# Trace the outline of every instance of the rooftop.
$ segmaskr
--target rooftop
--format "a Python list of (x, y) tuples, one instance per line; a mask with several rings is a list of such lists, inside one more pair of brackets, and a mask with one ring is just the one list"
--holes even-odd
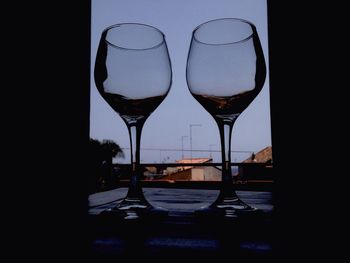
[[(193, 163), (197, 164), (204, 163), (208, 163), (212, 162), (212, 159), (210, 158), (192, 158), (192, 159), (190, 158), (186, 159), (186, 158), (184, 159), (176, 160), (176, 163), (190, 164)], [(183, 169), (181, 170), (185, 170), (193, 168), (193, 166), (185, 166), (181, 168)]]
[(269, 146), (267, 147), (266, 147), (255, 154), (253, 153), (250, 157), (243, 161), (243, 163), (255, 163), (253, 162), (262, 163), (267, 163), (271, 162), (272, 164), (272, 148), (273, 147)]

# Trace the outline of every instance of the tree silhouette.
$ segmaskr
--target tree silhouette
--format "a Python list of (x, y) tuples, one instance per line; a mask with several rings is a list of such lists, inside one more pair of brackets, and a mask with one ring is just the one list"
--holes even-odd
[(117, 186), (118, 181), (112, 172), (113, 163), (112, 162), (113, 158), (118, 156), (123, 158), (124, 154), (122, 150), (118, 144), (111, 140), (104, 140), (101, 142), (94, 139), (90, 139), (89, 150), (90, 161), (89, 186), (89, 194), (96, 192), (110, 189)]

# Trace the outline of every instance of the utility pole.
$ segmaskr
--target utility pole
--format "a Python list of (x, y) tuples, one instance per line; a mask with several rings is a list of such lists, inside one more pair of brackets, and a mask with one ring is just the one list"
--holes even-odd
[(192, 164), (192, 127), (199, 127), (202, 125), (200, 124), (190, 124), (190, 159)]
[(210, 157), (212, 160), (212, 148), (211, 147), (216, 145), (214, 144), (209, 144), (210, 153)]

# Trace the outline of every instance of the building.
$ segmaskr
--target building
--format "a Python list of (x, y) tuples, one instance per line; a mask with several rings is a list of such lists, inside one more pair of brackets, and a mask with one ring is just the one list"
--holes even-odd
[(272, 148), (273, 147), (270, 146), (266, 147), (255, 154), (254, 152), (250, 157), (243, 161), (243, 163), (255, 163), (253, 162), (260, 163), (271, 163), (272, 165)]
[(272, 147), (268, 146), (256, 153), (257, 154), (253, 153), (250, 157), (243, 161), (243, 164), (247, 164), (251, 163), (252, 164), (256, 163), (257, 165), (240, 166), (239, 169), (239, 179), (248, 180), (271, 180), (273, 179), (272, 172)]
[[(144, 180), (159, 180), (182, 181), (221, 181), (222, 177), (222, 170), (215, 166), (191, 166), (191, 163), (199, 164), (203, 163), (212, 163), (212, 158), (193, 158), (191, 159), (184, 159), (178, 160), (175, 162), (184, 166), (169, 167), (163, 168), (154, 166), (152, 167), (145, 167), (144, 176)], [(272, 147), (269, 146), (256, 153), (253, 153), (250, 157), (243, 161), (243, 164), (251, 164), (253, 165), (232, 166), (232, 173), (234, 180), (273, 180), (272, 171)]]
[(176, 163), (183, 163), (185, 166), (173, 167), (169, 167), (163, 171), (163, 176), (160, 178), (163, 180), (188, 181), (221, 181), (221, 170), (215, 167), (209, 166), (192, 166), (189, 164), (194, 163), (198, 164), (203, 163), (211, 163), (213, 159), (209, 158), (193, 158), (191, 159), (185, 159), (177, 160)]

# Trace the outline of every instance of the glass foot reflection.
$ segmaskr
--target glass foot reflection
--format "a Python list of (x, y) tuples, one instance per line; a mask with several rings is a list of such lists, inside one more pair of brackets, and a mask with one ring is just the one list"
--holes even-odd
[(212, 205), (200, 208), (194, 212), (195, 216), (205, 219), (205, 218), (216, 219), (221, 219), (234, 220), (238, 219), (249, 218), (253, 219), (260, 218), (264, 214), (262, 210), (250, 206), (245, 203), (237, 197), (230, 198), (226, 198), (222, 200), (214, 202)]
[(159, 218), (159, 219), (167, 217), (169, 211), (160, 207), (155, 207), (150, 204), (145, 200), (136, 199), (130, 198), (126, 198), (114, 207), (104, 210), (100, 215), (113, 217), (117, 219), (124, 220), (134, 220), (150, 218)]

